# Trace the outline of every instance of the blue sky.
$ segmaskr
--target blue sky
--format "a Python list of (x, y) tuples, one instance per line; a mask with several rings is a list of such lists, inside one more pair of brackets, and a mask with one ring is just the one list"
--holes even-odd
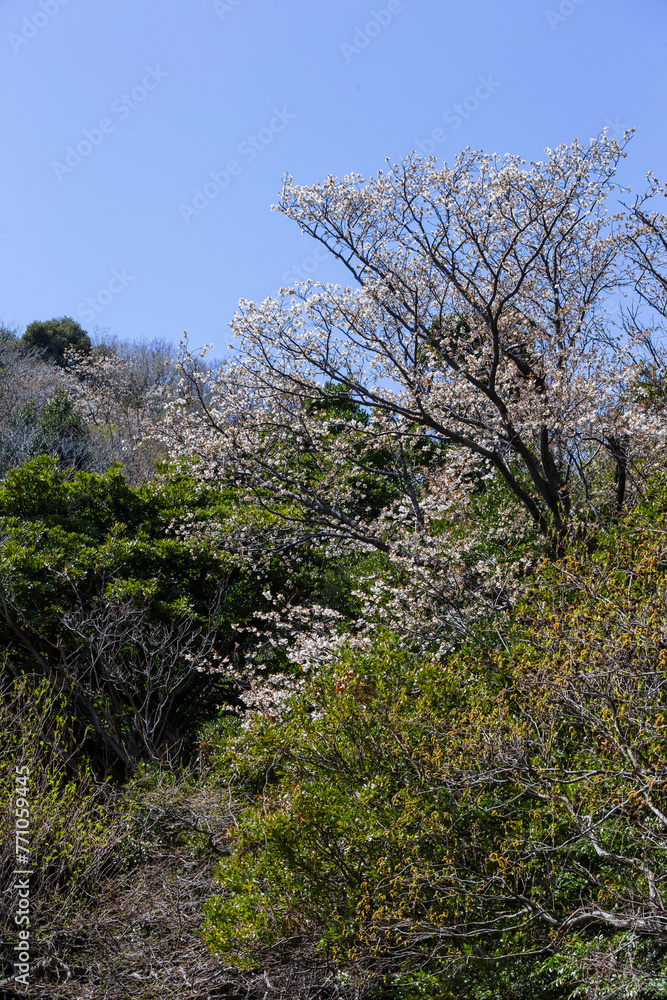
[(593, 137), (606, 125), (637, 127), (621, 177), (637, 189), (648, 169), (667, 180), (667, 0), (477, 0), (310, 0), (0, 0), (0, 60), (3, 139), (0, 161), (0, 320), (20, 328), (35, 320), (70, 314), (91, 332), (102, 327), (124, 339), (163, 337), (176, 342), (186, 328), (194, 345), (213, 341), (221, 355), (230, 338), (226, 327), (240, 297), (262, 299), (299, 274), (322, 280), (347, 280), (294, 224), (272, 211), (285, 171), (304, 183), (353, 171), (368, 176), (390, 160), (401, 160), (417, 143), (449, 162), (466, 145), (539, 159), (545, 146)]

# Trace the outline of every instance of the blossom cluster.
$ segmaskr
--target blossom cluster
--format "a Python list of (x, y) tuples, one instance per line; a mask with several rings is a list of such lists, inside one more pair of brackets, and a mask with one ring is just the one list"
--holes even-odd
[[(292, 661), (306, 670), (332, 656), (340, 642), (368, 642), (377, 624), (392, 624), (420, 649), (441, 655), (481, 617), (507, 607), (540, 545), (559, 553), (572, 535), (617, 517), (666, 453), (665, 356), (659, 343), (667, 307), (667, 223), (654, 205), (667, 191), (651, 176), (647, 193), (628, 205), (619, 200), (615, 172), (630, 135), (617, 142), (605, 132), (588, 144), (562, 145), (536, 163), (465, 149), (451, 166), (414, 154), (365, 181), (355, 174), (301, 187), (286, 177), (278, 209), (346, 265), (354, 287), (300, 281), (261, 303), (243, 300), (231, 324), (238, 346), (227, 360), (209, 368), (184, 339), (179, 356), (180, 385), (165, 399), (156, 435), (173, 460), (185, 460), (204, 484), (232, 486), (243, 507), (263, 512), (263, 529), (244, 520), (188, 530), (217, 532), (260, 573), (269, 555), (310, 544), (325, 553), (346, 551), (380, 559), (383, 570), (359, 583), (360, 621), (312, 626), (313, 609), (280, 608), (267, 624)], [(609, 305), (621, 292), (632, 304), (615, 315)], [(283, 624), (291, 638), (278, 639)]]

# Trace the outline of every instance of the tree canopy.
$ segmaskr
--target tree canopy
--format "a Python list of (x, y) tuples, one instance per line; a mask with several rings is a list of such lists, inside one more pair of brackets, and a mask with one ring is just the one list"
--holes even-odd
[(43, 353), (44, 357), (59, 365), (63, 365), (65, 353), (68, 347), (87, 354), (91, 349), (91, 341), (89, 336), (77, 322), (69, 317), (60, 317), (47, 321), (35, 321), (27, 327), (21, 339), (24, 345), (38, 350)]
[[(203, 460), (242, 469), (246, 481), (280, 503), (295, 498), (324, 531), (357, 536), (382, 547), (380, 525), (349, 517), (340, 469), (345, 462), (364, 467), (358, 443), (391, 449), (411, 531), (421, 539), (421, 526), (473, 467), (497, 473), (535, 529), (557, 548), (574, 520), (606, 521), (622, 511), (633, 473), (639, 474), (666, 432), (656, 411), (649, 415), (634, 391), (650, 326), (609, 321), (607, 304), (610, 294), (635, 286), (646, 305), (659, 314), (664, 278), (664, 254), (655, 235), (664, 220), (657, 214), (613, 205), (614, 174), (624, 146), (603, 135), (586, 147), (577, 143), (548, 152), (546, 160), (526, 166), (520, 159), (463, 151), (451, 168), (414, 155), (364, 184), (357, 175), (300, 188), (287, 178), (279, 208), (345, 264), (358, 287), (319, 286), (309, 282), (285, 290), (283, 301), (244, 302), (232, 325), (242, 347), (209, 378), (184, 365), (192, 384), (200, 383), (210, 433), (180, 436)], [(317, 399), (326, 381), (335, 382), (371, 419), (349, 423), (349, 434), (324, 440), (321, 421), (312, 420), (307, 403)], [(438, 492), (432, 479), (429, 501), (415, 486), (421, 476), (419, 463), (406, 461), (405, 446), (418, 433), (450, 447), (451, 467)], [(330, 463), (315, 487), (307, 475), (303, 455), (314, 452)]]

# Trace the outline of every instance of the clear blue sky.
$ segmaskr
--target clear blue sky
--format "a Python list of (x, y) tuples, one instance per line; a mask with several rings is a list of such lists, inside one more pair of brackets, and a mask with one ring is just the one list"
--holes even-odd
[(607, 124), (637, 127), (622, 178), (638, 188), (648, 168), (667, 180), (667, 0), (476, 0), (66, 0), (0, 0), (0, 61), (3, 129), (0, 162), (0, 320), (23, 327), (33, 320), (70, 314), (90, 331), (102, 326), (126, 339), (161, 336), (176, 342), (185, 328), (195, 344), (213, 341), (221, 354), (230, 338), (226, 327), (240, 297), (261, 299), (275, 291), (297, 267), (321, 280), (347, 279), (333, 266), (312, 256), (315, 246), (290, 222), (271, 210), (285, 172), (308, 184), (329, 174), (373, 173), (386, 159), (399, 160), (436, 130), (438, 158), (450, 161), (464, 145), (539, 159), (544, 147), (594, 136)]

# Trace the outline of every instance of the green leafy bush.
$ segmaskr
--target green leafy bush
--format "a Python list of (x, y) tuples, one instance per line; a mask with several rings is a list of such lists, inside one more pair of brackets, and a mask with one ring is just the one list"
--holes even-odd
[(663, 936), (663, 895), (667, 888), (664, 843), (667, 827), (665, 729), (667, 714), (667, 513), (660, 489), (652, 502), (609, 532), (572, 546), (568, 556), (542, 567), (528, 596), (507, 616), (497, 641), (463, 648), (443, 663), (415, 662), (391, 633), (377, 634), (371, 651), (348, 649), (331, 668), (312, 678), (284, 720), (257, 717), (236, 736), (219, 739), (216, 767), (231, 778), (243, 811), (228, 833), (230, 854), (220, 865), (220, 894), (208, 904), (207, 940), (215, 952), (246, 970), (334, 966), (338, 976), (399, 997), (542, 998), (662, 997), (667, 983)]
[(53, 459), (41, 457), (10, 472), (0, 484), (0, 580), (3, 598), (0, 614), (0, 643), (14, 672), (46, 678), (68, 699), (68, 709), (98, 745), (98, 764), (104, 770), (120, 759), (126, 768), (165, 745), (182, 743), (225, 695), (234, 702), (232, 686), (219, 675), (195, 670), (196, 665), (210, 663), (217, 642), (222, 650), (232, 641), (231, 621), (242, 619), (257, 589), (223, 548), (216, 548), (208, 537), (178, 534), (171, 526), (194, 515), (209, 518), (221, 513), (219, 496), (207, 495), (182, 476), (131, 489), (118, 467), (101, 476), (90, 473), (67, 474)]
[(80, 352), (87, 353), (91, 350), (91, 341), (88, 335), (77, 322), (68, 317), (61, 317), (48, 321), (35, 321), (27, 327), (21, 339), (22, 344), (27, 347), (34, 348), (41, 351), (47, 359), (52, 361), (59, 365), (64, 365), (64, 356), (67, 349), (71, 347)]

